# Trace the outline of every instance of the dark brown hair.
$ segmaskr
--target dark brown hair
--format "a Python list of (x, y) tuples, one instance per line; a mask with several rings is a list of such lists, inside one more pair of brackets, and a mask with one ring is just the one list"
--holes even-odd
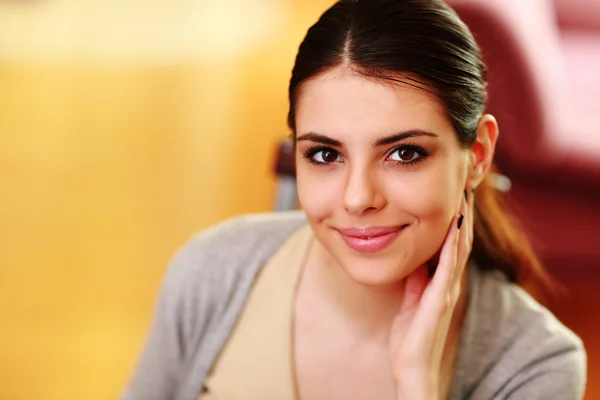
[[(451, 8), (440, 0), (340, 0), (328, 9), (308, 31), (299, 48), (289, 86), (289, 105), (288, 124), (295, 140), (295, 110), (298, 93), (303, 82), (339, 65), (370, 78), (415, 86), (433, 93), (441, 100), (462, 147), (469, 148), (474, 144), (479, 120), (484, 113), (486, 104), (486, 70), (479, 48), (470, 31)], [(474, 243), (471, 256), (480, 268), (501, 270), (512, 282), (530, 286), (546, 295), (554, 287), (551, 279), (542, 267), (523, 231), (518, 227), (505, 206), (502, 197), (488, 176), (476, 190), (475, 199)]]

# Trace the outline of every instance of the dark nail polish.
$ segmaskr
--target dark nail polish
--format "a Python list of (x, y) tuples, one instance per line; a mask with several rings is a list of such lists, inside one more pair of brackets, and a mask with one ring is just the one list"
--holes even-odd
[(461, 228), (464, 217), (464, 216), (465, 215), (461, 214), (458, 219), (457, 226), (459, 230)]
[(465, 200), (468, 202), (468, 194), (466, 188), (464, 191)]

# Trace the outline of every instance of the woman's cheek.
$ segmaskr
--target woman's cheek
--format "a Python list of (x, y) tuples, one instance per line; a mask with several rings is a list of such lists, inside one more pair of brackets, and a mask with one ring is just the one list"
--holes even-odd
[(415, 174), (409, 179), (404, 178), (402, 184), (394, 184), (393, 193), (389, 193), (388, 197), (394, 204), (397, 211), (407, 217), (410, 222), (415, 223), (415, 234), (420, 238), (428, 238), (425, 242), (441, 242), (445, 236), (453, 215), (454, 193), (454, 183), (443, 179), (437, 174)]
[(419, 219), (437, 215), (444, 212), (448, 202), (448, 188), (449, 184), (441, 179), (431, 170), (426, 170), (413, 173), (409, 173), (388, 180), (388, 189), (387, 194), (388, 202), (392, 203), (397, 207)]
[(334, 183), (326, 179), (321, 179), (313, 174), (307, 173), (303, 171), (298, 171), (298, 176), (297, 183), (299, 202), (307, 216), (311, 219), (317, 221), (327, 218), (332, 212), (335, 207), (336, 195), (337, 188)]

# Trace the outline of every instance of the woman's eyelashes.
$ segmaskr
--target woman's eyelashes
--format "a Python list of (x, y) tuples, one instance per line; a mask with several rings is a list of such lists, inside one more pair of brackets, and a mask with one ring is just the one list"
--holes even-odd
[[(425, 160), (430, 154), (427, 150), (422, 147), (415, 144), (405, 143), (393, 149), (386, 158), (386, 160), (394, 161), (399, 165), (406, 166), (413, 165)], [(318, 166), (323, 166), (335, 163), (343, 162), (341, 154), (336, 150), (332, 148), (324, 146), (315, 146), (307, 149), (304, 153), (304, 158), (308, 160), (311, 164)]]
[[(392, 151), (388, 157), (393, 161), (395, 161), (400, 165), (413, 165), (420, 162), (425, 160), (430, 154), (427, 150), (422, 147), (415, 144), (407, 143), (397, 147)], [(396, 158), (390, 158), (394, 155), (397, 155)]]
[(335, 150), (331, 148), (323, 146), (316, 146), (308, 148), (305, 152), (304, 156), (310, 163), (318, 166), (330, 164), (336, 162), (341, 162), (341, 155)]

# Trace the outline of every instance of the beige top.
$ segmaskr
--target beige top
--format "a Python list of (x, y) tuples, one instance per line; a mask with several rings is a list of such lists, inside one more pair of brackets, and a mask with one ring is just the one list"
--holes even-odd
[(305, 225), (290, 237), (269, 260), (257, 277), (247, 302), (233, 331), (205, 382), (204, 389), (198, 400), (239, 400), (246, 399), (277, 400), (296, 399), (295, 375), (293, 369), (293, 316), (292, 312), (296, 290), (313, 235), (310, 225)]

